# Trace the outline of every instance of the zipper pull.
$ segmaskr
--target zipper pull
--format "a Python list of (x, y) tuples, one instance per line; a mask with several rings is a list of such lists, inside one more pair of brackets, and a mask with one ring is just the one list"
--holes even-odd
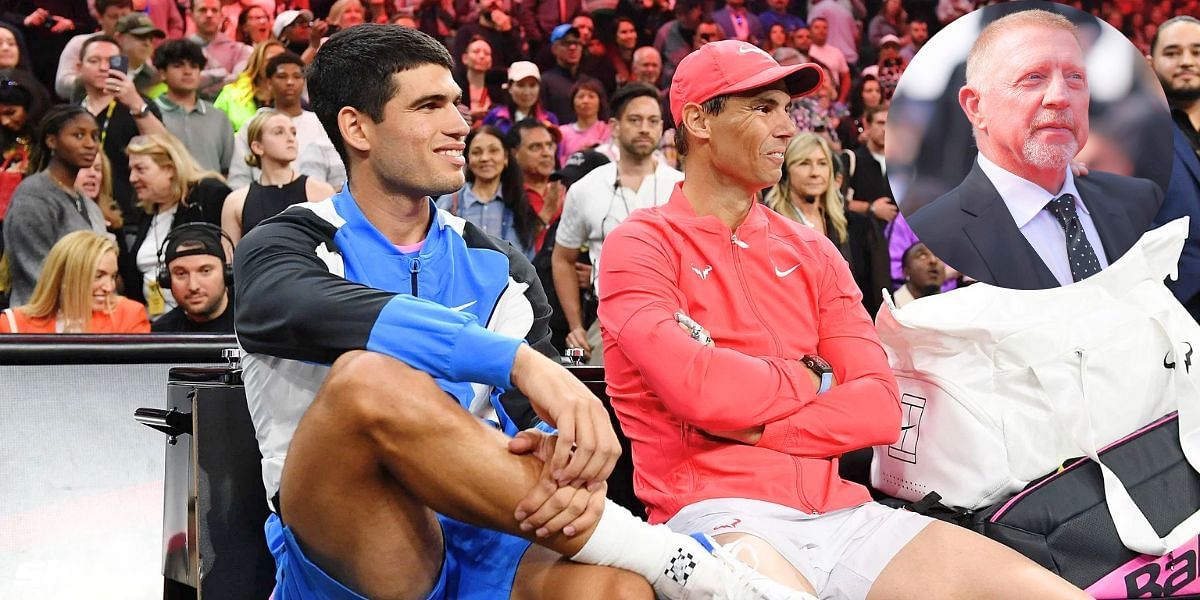
[(418, 296), (418, 274), (420, 270), (421, 263), (419, 258), (416, 257), (412, 258), (410, 263), (411, 283), (411, 293), (414, 297)]
[(733, 233), (731, 237), (731, 242), (735, 245), (747, 250), (750, 246), (746, 242), (742, 241), (738, 238), (736, 233)]

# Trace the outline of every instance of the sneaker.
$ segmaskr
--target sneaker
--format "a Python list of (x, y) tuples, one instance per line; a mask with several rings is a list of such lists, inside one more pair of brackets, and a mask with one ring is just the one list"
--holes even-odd
[(694, 533), (690, 536), (680, 536), (681, 542), (680, 546), (668, 562), (665, 571), (652, 584), (657, 597), (669, 600), (817, 600), (813, 595), (786, 587), (766, 577), (735, 557), (732, 552), (718, 544), (710, 536)]

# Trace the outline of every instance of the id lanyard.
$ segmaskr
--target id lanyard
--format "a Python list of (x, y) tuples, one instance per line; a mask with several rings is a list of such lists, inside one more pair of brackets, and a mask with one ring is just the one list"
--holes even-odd
[(100, 134), (100, 146), (103, 148), (106, 138), (107, 131), (117, 104), (116, 99), (111, 100), (105, 113), (105, 121)]
[[(107, 131), (117, 104), (115, 97), (109, 104), (105, 112), (104, 124), (101, 128), (100, 137), (100, 146), (103, 147), (105, 142)], [(81, 105), (90, 113), (88, 106), (86, 96)]]

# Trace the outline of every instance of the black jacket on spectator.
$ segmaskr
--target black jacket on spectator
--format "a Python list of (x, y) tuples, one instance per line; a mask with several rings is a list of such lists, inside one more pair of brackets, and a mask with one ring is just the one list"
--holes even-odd
[(841, 246), (842, 253), (849, 263), (853, 277), (862, 294), (862, 303), (872, 317), (876, 314), (883, 300), (882, 289), (891, 289), (890, 260), (887, 238), (884, 236), (880, 221), (869, 216), (846, 210), (847, 224), (847, 242)]
[(181, 307), (174, 308), (152, 323), (150, 330), (154, 333), (211, 334), (234, 334), (234, 303), (231, 297), (224, 312), (218, 318), (202, 323), (198, 323), (188, 318)]
[(609, 94), (613, 93), (617, 88), (617, 72), (611, 58), (606, 55), (596, 56), (589, 54), (585, 51), (582, 62), (580, 66), (580, 72), (600, 81)]
[[(485, 73), (485, 85), (492, 107), (501, 105), (508, 101), (507, 91), (503, 87), (507, 82), (507, 69), (493, 68)], [(462, 104), (469, 106), (471, 100), (470, 87), (465, 67), (460, 65), (455, 68), (452, 74), (455, 81), (462, 91)]]
[(522, 43), (520, 36), (520, 31), (516, 24), (508, 31), (504, 32), (484, 27), (477, 21), (462, 26), (455, 36), (452, 51), (452, 56), (456, 64), (460, 63), (470, 41), (476, 36), (481, 37), (491, 45), (493, 66), (498, 69), (505, 69), (514, 62), (525, 59), (521, 49)]
[(850, 182), (851, 186), (854, 190), (854, 199), (871, 202), (881, 197), (887, 197), (895, 204), (894, 198), (887, 179), (880, 164), (870, 152), (865, 143), (855, 150), (856, 158), (856, 167)]
[[(579, 70), (576, 76), (572, 77), (570, 72), (558, 64), (542, 72), (542, 106), (550, 112), (554, 113), (562, 124), (576, 122), (576, 117), (570, 93), (575, 83), (584, 79), (596, 79)], [(602, 87), (603, 83), (596, 80)]]
[[(211, 178), (201, 180), (192, 189), (185, 204), (180, 204), (173, 217), (171, 226), (172, 230), (186, 223), (205, 222), (220, 226), (221, 214), (225, 198), (231, 193), (230, 188), (218, 179)], [(144, 217), (145, 213), (137, 209), (143, 216), (138, 223), (136, 236), (131, 246), (121, 257), (120, 272), (124, 281), (124, 296), (145, 303), (142, 287), (142, 275), (137, 267), (136, 257), (141, 246), (146, 243), (152, 219)]]

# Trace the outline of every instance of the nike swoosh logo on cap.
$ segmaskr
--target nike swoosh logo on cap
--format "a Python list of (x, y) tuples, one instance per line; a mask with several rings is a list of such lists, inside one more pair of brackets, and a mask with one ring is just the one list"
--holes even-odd
[(456, 307), (452, 307), (451, 310), (456, 311), (461, 311), (466, 309), (477, 303), (477, 301), (472, 301), (465, 304)]

